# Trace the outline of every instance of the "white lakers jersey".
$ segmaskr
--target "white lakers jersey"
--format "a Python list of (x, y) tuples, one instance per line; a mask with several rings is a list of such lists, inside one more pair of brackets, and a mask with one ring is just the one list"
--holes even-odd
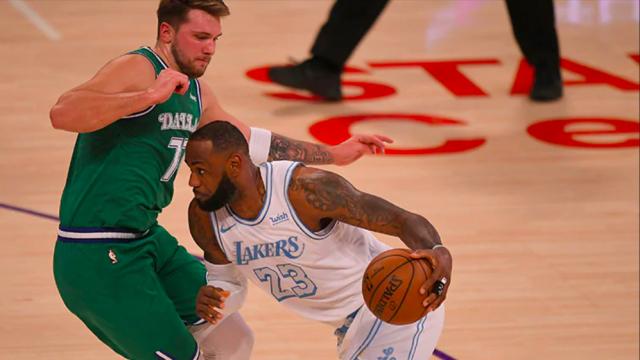
[(302, 316), (336, 326), (348, 315), (363, 305), (361, 283), (364, 270), (372, 258), (389, 247), (376, 239), (369, 231), (336, 221), (319, 232), (314, 232), (305, 227), (298, 217), (288, 198), (287, 191), (293, 170), (301, 163), (278, 161), (261, 165), (260, 169), (266, 191), (264, 205), (256, 219), (244, 219), (233, 213), (230, 207), (224, 207), (210, 214), (215, 233), (222, 249), (230, 261), (235, 264), (244, 276), (283, 304)]

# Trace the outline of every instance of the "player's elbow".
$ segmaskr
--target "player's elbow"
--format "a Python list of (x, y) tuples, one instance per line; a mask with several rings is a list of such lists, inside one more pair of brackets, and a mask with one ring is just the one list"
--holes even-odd
[(61, 130), (65, 130), (64, 111), (64, 110), (61, 105), (57, 104), (50, 109), (49, 116), (51, 123), (51, 124), (54, 129)]
[[(54, 129), (67, 131), (79, 133), (91, 131), (90, 124), (78, 121), (78, 113), (69, 108), (69, 106), (59, 102), (51, 108), (49, 115), (51, 124)], [(83, 124), (82, 128), (79, 124)]]

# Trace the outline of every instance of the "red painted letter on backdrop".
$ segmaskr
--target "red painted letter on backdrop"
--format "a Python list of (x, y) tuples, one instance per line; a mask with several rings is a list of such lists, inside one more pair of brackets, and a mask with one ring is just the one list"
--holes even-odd
[(463, 60), (441, 61), (394, 62), (369, 62), (369, 65), (374, 68), (395, 68), (418, 67), (422, 68), (430, 74), (453, 94), (460, 97), (467, 96), (487, 96), (487, 94), (460, 71), (459, 66), (466, 65), (474, 65), (499, 64), (499, 61), (495, 59), (479, 59), (477, 60)]
[[(333, 117), (317, 122), (310, 127), (310, 133), (320, 141), (328, 144), (335, 145), (344, 141), (351, 137), (350, 128), (354, 123), (369, 121), (387, 121), (391, 120), (402, 121), (411, 121), (433, 126), (455, 126), (466, 125), (462, 121), (417, 114), (401, 114), (394, 113), (390, 114), (365, 114)], [(485, 138), (478, 138), (476, 139), (448, 139), (441, 145), (437, 147), (427, 148), (417, 148), (399, 149), (387, 148), (385, 153), (389, 155), (420, 155), (463, 152), (476, 148), (485, 143)]]
[[(640, 90), (640, 84), (633, 82), (601, 70), (564, 58), (561, 61), (561, 68), (568, 71), (581, 75), (583, 79), (579, 80), (568, 80), (564, 81), (564, 86), (575, 85), (608, 85), (624, 91), (636, 91)], [(511, 90), (511, 94), (524, 94), (528, 93), (531, 87), (533, 76), (533, 68), (522, 58)]]
[[(361, 89), (360, 94), (354, 95), (347, 95), (343, 96), (343, 101), (352, 100), (366, 100), (387, 97), (396, 93), (396, 89), (391, 86), (379, 83), (356, 81), (342, 81), (343, 88), (354, 87)], [(322, 99), (313, 95), (305, 95), (293, 92), (266, 92), (265, 95), (276, 98), (288, 100), (307, 101), (322, 101)], [(272, 66), (264, 66), (251, 69), (246, 72), (246, 76), (256, 81), (268, 83), (273, 83), (268, 76), (268, 69)], [(344, 67), (344, 73), (368, 73), (361, 69), (353, 67)]]
[[(638, 135), (640, 128), (638, 122), (618, 119), (600, 118), (564, 118), (562, 119), (552, 119), (532, 124), (527, 130), (530, 135), (537, 139), (548, 143), (570, 147), (591, 148), (618, 148), (639, 147), (639, 142)], [(599, 135), (600, 138), (607, 136), (617, 135), (617, 140), (607, 139), (593, 142), (593, 138)], [(569, 126), (580, 126), (580, 130), (569, 130)], [(590, 129), (585, 129), (585, 127), (590, 127)]]

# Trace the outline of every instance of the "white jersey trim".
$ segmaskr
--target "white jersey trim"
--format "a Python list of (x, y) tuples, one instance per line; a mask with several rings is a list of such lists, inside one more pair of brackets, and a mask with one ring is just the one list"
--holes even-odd
[(376, 336), (383, 322), (379, 319), (376, 319), (369, 332), (366, 338), (352, 355), (349, 359), (352, 360), (356, 360), (365, 349), (369, 346)]
[(424, 326), (427, 319), (426, 315), (418, 322), (417, 326), (417, 330), (412, 340), (412, 344), (410, 350), (408, 358), (408, 360), (413, 360), (419, 341), (419, 339), (424, 329)]
[(196, 90), (198, 102), (198, 106), (200, 113), (200, 117), (202, 117), (203, 108), (202, 105), (201, 91), (200, 88), (199, 80), (195, 79), (194, 78), (194, 82), (196, 86)]
[(128, 119), (142, 116), (147, 114), (153, 110), (155, 108), (156, 104), (154, 104), (145, 110), (122, 117), (124, 119)]
[(58, 236), (73, 239), (137, 239), (143, 237), (148, 234), (149, 230), (141, 233), (114, 232), (74, 232), (66, 231), (58, 229)]
[(149, 46), (145, 46), (144, 49), (146, 49), (155, 56), (155, 57), (161, 64), (165, 69), (169, 68), (169, 66), (164, 62), (160, 56), (156, 54), (154, 50), (150, 47)]
[[(153, 110), (155, 108), (156, 104), (154, 104), (148, 108), (132, 114), (122, 117), (122, 119), (128, 119), (142, 116), (147, 114)], [(141, 48), (148, 50), (160, 63), (165, 69), (168, 68), (168, 67), (164, 61), (148, 46), (145, 46)]]
[(262, 208), (260, 212), (256, 218), (252, 219), (245, 219), (235, 214), (229, 205), (226, 205), (225, 208), (230, 215), (239, 223), (243, 225), (252, 226), (259, 225), (263, 221), (267, 214), (270, 206), (272, 195), (272, 164), (268, 163), (265, 163), (259, 166), (265, 169), (263, 175), (266, 179), (265, 180), (265, 185), (266, 195), (264, 203)]

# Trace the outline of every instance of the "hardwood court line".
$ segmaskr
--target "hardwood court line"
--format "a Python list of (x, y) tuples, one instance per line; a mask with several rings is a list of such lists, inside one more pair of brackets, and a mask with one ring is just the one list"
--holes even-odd
[(14, 8), (20, 12), (37, 28), (48, 38), (53, 41), (57, 41), (62, 38), (61, 34), (51, 25), (34, 10), (23, 0), (9, 0), (9, 2)]
[(0, 202), (0, 208), (2, 208), (30, 215), (55, 221), (57, 221), (60, 219), (56, 216), (37, 211), (8, 204)]

